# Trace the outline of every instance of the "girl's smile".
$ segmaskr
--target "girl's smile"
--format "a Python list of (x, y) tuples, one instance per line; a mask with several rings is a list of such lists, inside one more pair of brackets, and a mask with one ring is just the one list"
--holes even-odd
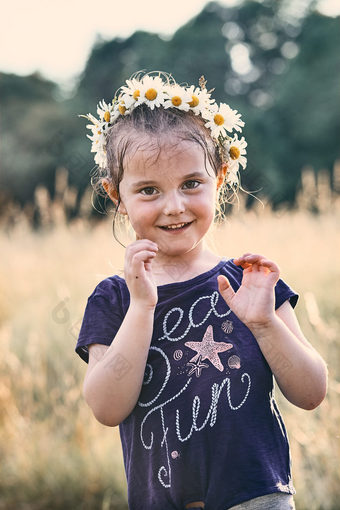
[(182, 223), (178, 223), (180, 224), (162, 226), (160, 227), (169, 232), (174, 233), (181, 231), (182, 231), (192, 224), (192, 222), (184, 222)]

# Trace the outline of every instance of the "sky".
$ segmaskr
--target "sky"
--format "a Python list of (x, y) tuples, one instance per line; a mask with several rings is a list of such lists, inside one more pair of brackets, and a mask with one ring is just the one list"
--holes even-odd
[[(38, 71), (44, 76), (57, 82), (64, 88), (71, 88), (78, 75), (83, 69), (94, 42), (98, 36), (108, 40), (118, 37), (127, 37), (139, 29), (157, 33), (166, 36), (171, 36), (175, 30), (199, 13), (208, 0), (173, 0), (169, 3), (156, 0), (96, 0), (18, 0), (11, 2), (0, 0), (2, 19), (0, 34), (0, 71), (25, 75)], [(340, 14), (340, 0), (319, 0), (319, 10), (325, 14), (332, 16)], [(221, 4), (229, 6), (237, 5), (240, 0), (220, 0)], [(302, 3), (306, 0), (295, 0)]]

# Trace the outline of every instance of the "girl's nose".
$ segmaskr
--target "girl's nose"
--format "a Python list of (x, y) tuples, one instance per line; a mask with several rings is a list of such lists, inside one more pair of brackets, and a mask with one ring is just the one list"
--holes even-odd
[(177, 215), (185, 211), (185, 208), (184, 199), (177, 190), (170, 192), (164, 196), (164, 214), (169, 215)]

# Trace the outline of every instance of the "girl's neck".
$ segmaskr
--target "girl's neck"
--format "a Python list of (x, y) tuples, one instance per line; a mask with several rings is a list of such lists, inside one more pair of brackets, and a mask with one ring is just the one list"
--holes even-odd
[(152, 263), (152, 269), (155, 281), (157, 286), (176, 282), (185, 281), (201, 274), (211, 269), (220, 262), (222, 257), (217, 255), (206, 248), (197, 253), (193, 254), (190, 252), (179, 257), (172, 257), (161, 254), (157, 261), (157, 255)]

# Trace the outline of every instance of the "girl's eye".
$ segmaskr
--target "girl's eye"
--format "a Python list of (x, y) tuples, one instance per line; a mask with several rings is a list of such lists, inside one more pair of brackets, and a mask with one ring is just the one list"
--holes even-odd
[[(186, 181), (185, 185), (188, 185), (189, 184), (188, 188), (191, 189), (193, 189), (197, 187), (200, 183), (199, 181), (195, 180), (188, 180), (190, 181)], [(198, 184), (196, 185), (191, 185), (193, 184)]]
[[(152, 191), (156, 189), (153, 187), (147, 187), (140, 190), (140, 193), (144, 194), (149, 196), (153, 194)], [(148, 192), (151, 190), (151, 193)]]

